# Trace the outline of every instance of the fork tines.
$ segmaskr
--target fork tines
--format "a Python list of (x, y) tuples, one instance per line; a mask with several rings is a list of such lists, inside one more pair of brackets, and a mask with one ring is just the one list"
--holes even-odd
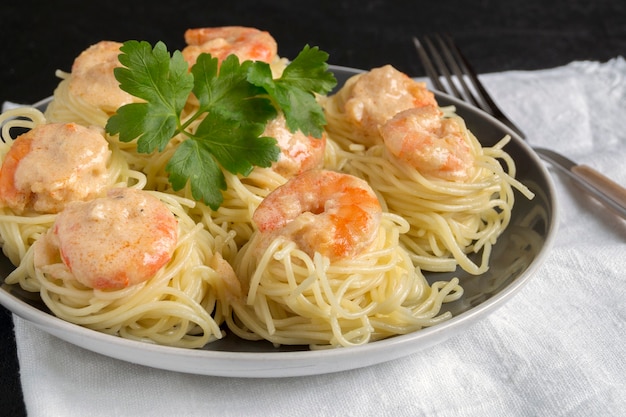
[(469, 103), (492, 115), (515, 131), (520, 137), (524, 137), (523, 133), (504, 115), (491, 98), (478, 78), (476, 73), (449, 35), (436, 35), (431, 37), (425, 36), (422, 43), (418, 38), (413, 37), (413, 41), (425, 70), (435, 89), (444, 92)]

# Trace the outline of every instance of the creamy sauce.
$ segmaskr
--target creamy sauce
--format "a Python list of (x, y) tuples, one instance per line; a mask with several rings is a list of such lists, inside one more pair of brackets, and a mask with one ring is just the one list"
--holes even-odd
[(145, 191), (122, 188), (109, 190), (107, 197), (99, 198), (91, 201), (71, 204), (58, 215), (54, 225), (46, 235), (35, 243), (35, 266), (43, 271), (61, 279), (74, 279), (86, 286), (97, 289), (118, 289), (143, 282), (150, 278), (171, 259), (178, 239), (177, 221), (166, 205)]
[(456, 118), (444, 118), (441, 109), (431, 106), (409, 109), (401, 112), (385, 123), (380, 130), (385, 146), (390, 153), (416, 169), (421, 173), (438, 178), (456, 181), (464, 181), (470, 178), (474, 165), (475, 159), (467, 142), (464, 129)]
[(436, 104), (433, 94), (427, 90), (425, 83), (416, 82), (403, 73), (397, 70), (389, 64), (352, 78), (349, 83), (340, 93), (344, 102), (343, 107), (347, 120), (354, 124), (364, 137), (365, 145), (380, 143), (380, 136), (378, 130), (381, 125), (401, 111), (414, 107)]
[(7, 206), (19, 213), (29, 210), (33, 210), (40, 213), (55, 213), (61, 210), (67, 202), (86, 200), (100, 194), (108, 182), (107, 164), (111, 153), (106, 140), (98, 129), (85, 127), (74, 123), (66, 124), (48, 124), (38, 126), (17, 138), (6, 157), (0, 172), (0, 199)]
[(111, 114), (115, 112), (120, 106), (131, 103), (138, 100), (131, 95), (120, 89), (119, 84), (114, 75), (114, 68), (121, 66), (118, 59), (120, 52), (121, 43), (109, 41), (102, 41), (89, 47), (76, 58), (73, 64), (69, 81), (69, 91), (72, 96), (78, 97), (91, 105)]

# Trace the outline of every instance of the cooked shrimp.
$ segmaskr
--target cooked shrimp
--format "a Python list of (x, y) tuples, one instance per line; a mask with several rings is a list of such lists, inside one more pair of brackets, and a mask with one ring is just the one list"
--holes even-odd
[(262, 136), (268, 136), (276, 139), (281, 152), (278, 160), (273, 164), (272, 169), (283, 176), (288, 178), (310, 169), (319, 168), (323, 165), (326, 142), (326, 135), (319, 139), (304, 134), (300, 131), (293, 133), (287, 128), (285, 118), (282, 114), (268, 123)]
[(178, 239), (177, 220), (165, 204), (145, 191), (134, 189), (116, 188), (110, 190), (106, 196), (86, 202), (76, 202), (69, 205), (58, 215), (52, 228), (40, 239), (35, 243), (34, 254), (35, 267), (57, 279), (74, 279), (90, 288), (105, 290), (112, 289), (119, 289), (138, 284), (150, 278), (171, 259)]
[(267, 245), (278, 236), (282, 236), (295, 242), (299, 248), (311, 256), (318, 252), (332, 259), (346, 258), (357, 254), (368, 248), (373, 241), (380, 224), (382, 213), (381, 205), (373, 191), (365, 181), (351, 175), (323, 170), (309, 170), (291, 179), (268, 195), (261, 203), (254, 213), (253, 220)]
[(120, 89), (119, 84), (114, 75), (114, 68), (121, 66), (118, 59), (120, 52), (121, 43), (110, 41), (102, 41), (91, 46), (85, 50), (77, 57), (72, 65), (68, 88), (71, 95), (77, 97), (109, 114), (113, 113), (121, 106), (139, 100), (128, 93)]
[(380, 142), (379, 127), (392, 117), (399, 112), (410, 108), (437, 105), (434, 94), (428, 90), (425, 83), (415, 81), (405, 74), (399, 71), (389, 64), (352, 77), (340, 91), (338, 99), (343, 102), (343, 109), (346, 119), (358, 132), (363, 144), (370, 146)]
[(399, 113), (383, 125), (380, 130), (386, 148), (395, 156), (411, 165), (424, 174), (447, 180), (463, 181), (469, 177), (474, 160), (463, 129), (458, 120), (451, 118), (444, 118), (440, 108), (433, 106), (409, 109)]
[(194, 65), (200, 53), (209, 53), (221, 62), (228, 56), (234, 54), (242, 61), (249, 60), (271, 63), (277, 55), (277, 44), (274, 38), (267, 32), (254, 28), (238, 26), (225, 26), (223, 27), (188, 29), (184, 35), (187, 46), (182, 50), (183, 56), (190, 66)]
[(34, 211), (40, 213), (55, 213), (61, 210), (68, 202), (89, 199), (99, 194), (108, 183), (107, 164), (111, 154), (106, 140), (99, 129), (86, 127), (73, 123), (53, 123), (39, 125), (16, 138), (4, 159), (0, 172), (0, 204), (10, 208), (18, 214), (28, 211)]

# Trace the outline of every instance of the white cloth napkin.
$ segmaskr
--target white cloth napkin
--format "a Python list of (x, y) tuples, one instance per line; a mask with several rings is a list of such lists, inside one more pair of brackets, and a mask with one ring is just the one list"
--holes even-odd
[[(14, 317), (22, 384), (29, 416), (240, 416), (244, 415), (331, 416), (610, 416), (626, 414), (626, 222), (609, 213), (553, 170), (560, 210), (560, 225), (554, 247), (529, 283), (512, 299), (492, 315), (445, 342), (410, 356), (367, 368), (326, 375), (280, 379), (252, 379), (199, 376), (160, 370), (118, 361), (71, 345), (42, 331), (18, 317)], [(481, 77), (497, 101), (527, 135), (531, 144), (549, 147), (600, 170), (622, 185), (626, 185), (626, 61), (621, 56), (608, 62), (574, 62), (563, 67), (539, 71), (485, 74)]]

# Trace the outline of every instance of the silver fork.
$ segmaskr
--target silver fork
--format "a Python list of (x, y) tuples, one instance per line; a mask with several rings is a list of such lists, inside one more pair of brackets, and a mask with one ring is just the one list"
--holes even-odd
[[(424, 37), (423, 44), (417, 37), (412, 38), (425, 71), (435, 89), (465, 101), (491, 115), (515, 132), (520, 138), (525, 139), (524, 133), (499, 109), (482, 84), (476, 73), (463, 55), (450, 36), (435, 35), (431, 37)], [(548, 149), (533, 147), (534, 151), (544, 160), (550, 163), (576, 182), (597, 199), (622, 217), (626, 219), (626, 189), (594, 169), (586, 165), (575, 163), (564, 156)]]

